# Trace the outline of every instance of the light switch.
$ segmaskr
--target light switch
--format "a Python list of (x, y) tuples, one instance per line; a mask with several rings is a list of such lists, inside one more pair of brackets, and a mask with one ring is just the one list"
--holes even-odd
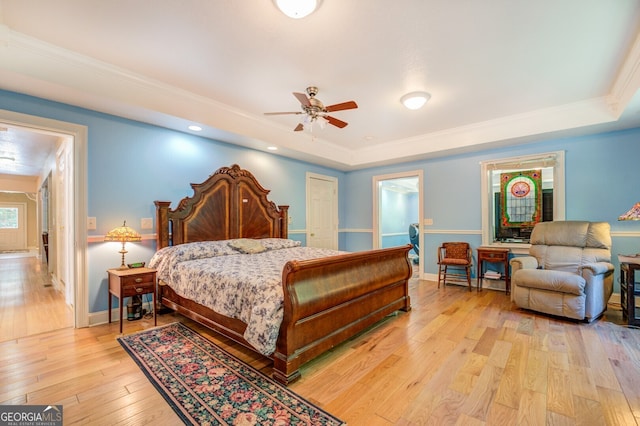
[(96, 221), (96, 217), (88, 217), (87, 220), (87, 229), (90, 230), (96, 230), (97, 226)]
[(152, 218), (142, 218), (141, 221), (141, 229), (145, 230), (152, 229), (153, 227), (153, 222)]
[(433, 225), (433, 219), (431, 218), (425, 218), (423, 222), (424, 225)]

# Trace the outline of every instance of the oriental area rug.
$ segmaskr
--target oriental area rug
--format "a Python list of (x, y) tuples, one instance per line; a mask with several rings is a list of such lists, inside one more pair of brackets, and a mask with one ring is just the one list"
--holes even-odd
[(175, 323), (122, 337), (117, 339), (185, 424), (213, 425), (344, 425), (345, 423), (296, 394), (221, 348), (181, 323)]

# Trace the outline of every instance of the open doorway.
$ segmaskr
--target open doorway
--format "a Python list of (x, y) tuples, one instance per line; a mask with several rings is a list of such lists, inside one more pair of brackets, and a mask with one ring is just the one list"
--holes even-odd
[[(414, 246), (409, 255), (415, 266), (423, 265), (424, 257), (420, 249), (423, 245), (423, 235), (421, 221), (423, 214), (423, 202), (422, 197), (423, 177), (422, 170), (386, 175), (374, 176), (373, 183), (374, 216), (373, 221), (373, 248), (383, 248), (412, 243)], [(421, 276), (423, 273), (424, 267), (418, 267)]]
[[(49, 257), (46, 268), (52, 278), (52, 285), (59, 285), (67, 303), (73, 308), (73, 327), (84, 327), (89, 325), (88, 306), (88, 289), (86, 263), (87, 242), (86, 219), (87, 212), (86, 201), (86, 177), (87, 127), (78, 125), (4, 110), (0, 110), (0, 122), (3, 127), (20, 129), (25, 135), (26, 140), (32, 135), (31, 143), (36, 142), (45, 135), (56, 140), (55, 154), (48, 164), (43, 164), (38, 172), (29, 174), (41, 177), (38, 200), (42, 202), (42, 185), (46, 182), (47, 193), (46, 214), (42, 211), (42, 205), (38, 206), (40, 218), (45, 214), (47, 219), (46, 226), (41, 219), (37, 221), (38, 235), (48, 232), (48, 241)], [(23, 144), (16, 143), (15, 150), (23, 149)], [(25, 142), (24, 146), (30, 146)]]

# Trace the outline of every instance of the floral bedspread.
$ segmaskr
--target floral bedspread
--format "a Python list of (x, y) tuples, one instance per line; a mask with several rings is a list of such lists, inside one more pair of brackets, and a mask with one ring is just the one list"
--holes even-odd
[(279, 328), (283, 318), (283, 291), (281, 281), (284, 266), (288, 260), (304, 260), (340, 254), (338, 251), (300, 246), (300, 242), (286, 239), (263, 239), (252, 240), (251, 249), (255, 248), (257, 242), (262, 251), (249, 254), (232, 247), (237, 240), (230, 240), (184, 244), (160, 249), (151, 260), (149, 266), (157, 269), (158, 278), (168, 283), (178, 295), (193, 300), (223, 315), (239, 319), (248, 325), (243, 337), (259, 352), (265, 355), (271, 355), (275, 350)]

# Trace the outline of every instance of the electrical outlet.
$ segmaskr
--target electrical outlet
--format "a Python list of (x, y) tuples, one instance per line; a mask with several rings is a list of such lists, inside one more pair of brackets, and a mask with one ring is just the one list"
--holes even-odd
[(153, 227), (153, 219), (151, 218), (142, 218), (141, 221), (141, 229), (145, 230), (152, 229)]
[(88, 217), (87, 220), (87, 229), (90, 230), (97, 230), (96, 217)]

